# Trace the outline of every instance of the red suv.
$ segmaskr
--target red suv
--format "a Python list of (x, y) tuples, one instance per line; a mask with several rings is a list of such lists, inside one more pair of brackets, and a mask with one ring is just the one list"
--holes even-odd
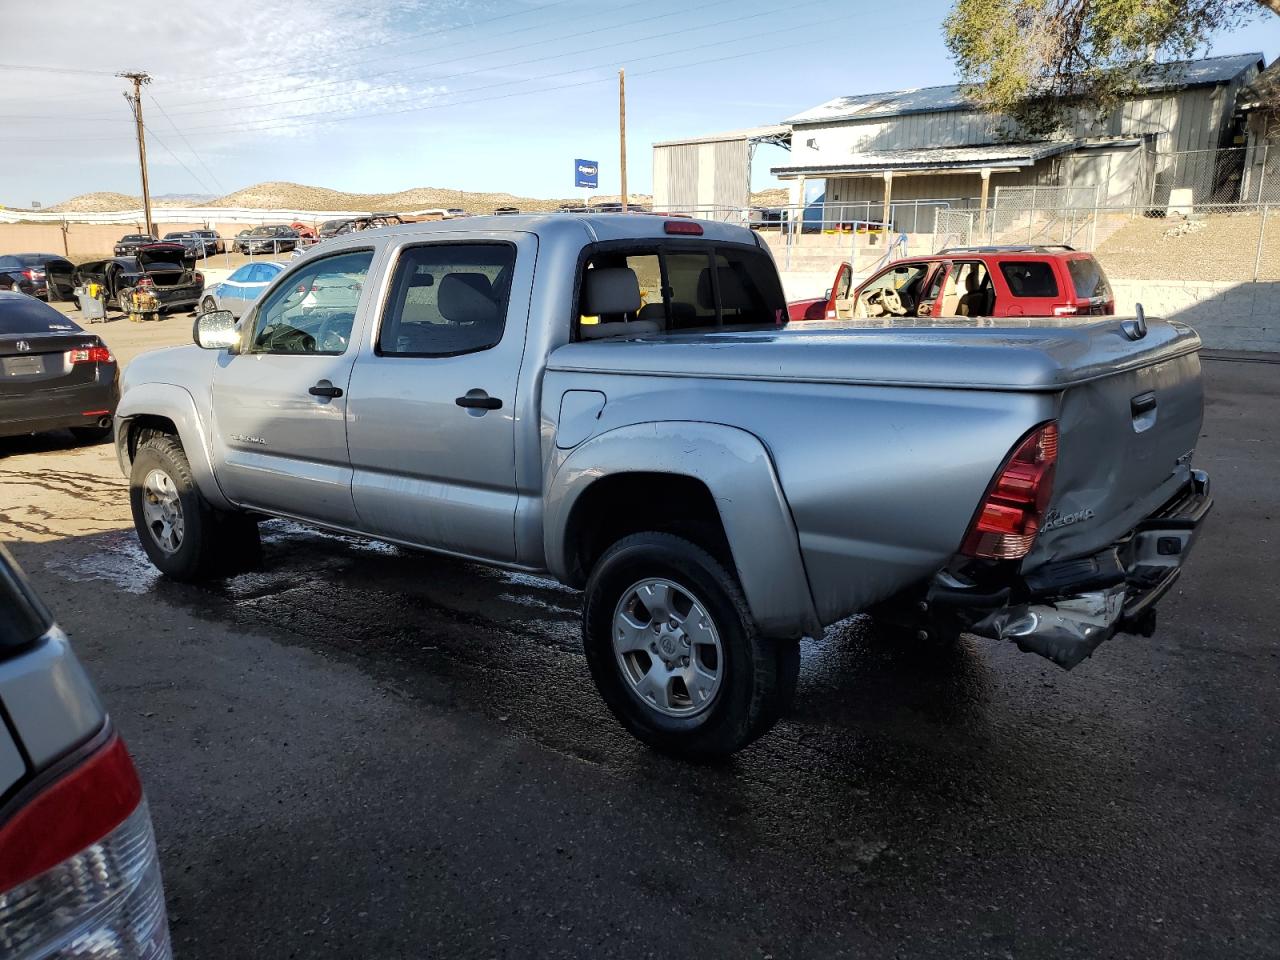
[(841, 265), (825, 297), (788, 303), (790, 320), (847, 319), (913, 316), (930, 317), (978, 317), (1108, 315), (1115, 312), (1114, 298), (1103, 269), (1091, 253), (1078, 251), (1068, 246), (989, 246), (948, 248), (934, 255), (897, 260), (852, 289), (852, 268), (847, 262)]

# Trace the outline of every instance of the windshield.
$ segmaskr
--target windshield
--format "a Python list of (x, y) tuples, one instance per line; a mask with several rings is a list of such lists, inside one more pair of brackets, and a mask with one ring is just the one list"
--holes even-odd
[(249, 232), (249, 236), (257, 237), (266, 236), (271, 236), (274, 232), (274, 228), (266, 227), (258, 227)]
[(153, 238), (147, 235), (127, 235), (122, 238), (121, 242), (143, 242), (152, 240)]

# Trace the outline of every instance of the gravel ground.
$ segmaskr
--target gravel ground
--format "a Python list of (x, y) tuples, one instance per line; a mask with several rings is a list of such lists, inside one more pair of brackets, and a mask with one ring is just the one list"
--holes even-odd
[[(772, 734), (724, 765), (691, 768), (650, 753), (620, 731), (594, 694), (577, 641), (578, 596), (550, 583), (270, 521), (262, 569), (201, 588), (162, 582), (145, 561), (129, 528), (124, 486), (107, 447), (70, 448), (64, 436), (0, 441), (0, 529), (72, 637), (139, 761), (156, 824), (178, 958), (807, 957), (1275, 957), (1280, 951), (1280, 848), (1277, 602), (1280, 388), (1275, 364), (1208, 362), (1208, 415), (1197, 461), (1214, 475), (1218, 506), (1181, 582), (1164, 602), (1155, 639), (1116, 638), (1069, 675), (1009, 647), (972, 640), (943, 656), (887, 645), (856, 618), (805, 644), (797, 708)], [(144, 339), (179, 343), (188, 333), (185, 319), (100, 328), (126, 360)]]
[(1192, 223), (1203, 223), (1203, 229), (1179, 230), (1182, 221), (1177, 218), (1137, 218), (1126, 223), (1100, 243), (1096, 252), (1109, 275), (1116, 278), (1203, 281), (1249, 281), (1254, 279), (1255, 257), (1258, 252), (1260, 232), (1262, 240), (1257, 280), (1280, 280), (1280, 211), (1268, 212), (1264, 230), (1263, 215), (1256, 213), (1214, 213)]

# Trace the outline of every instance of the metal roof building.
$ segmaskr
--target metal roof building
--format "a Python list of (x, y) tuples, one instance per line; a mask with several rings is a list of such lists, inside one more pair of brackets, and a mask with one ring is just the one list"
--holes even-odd
[[(787, 118), (771, 135), (773, 142), (790, 143), (790, 162), (770, 169), (777, 177), (792, 184), (792, 204), (818, 202), (847, 211), (847, 219), (889, 219), (890, 204), (896, 201), (986, 207), (988, 191), (1002, 187), (1064, 187), (1073, 190), (1078, 202), (1112, 206), (1163, 202), (1171, 188), (1204, 181), (1188, 151), (1204, 151), (1203, 159), (1212, 169), (1214, 152), (1232, 137), (1237, 93), (1256, 76), (1264, 62), (1260, 52), (1151, 65), (1138, 93), (1105, 117), (1080, 109), (1058, 135), (1040, 140), (1018, 135), (1006, 118), (988, 113), (966, 98), (960, 84), (837, 97)], [(655, 205), (675, 209), (726, 203), (737, 187), (735, 206), (746, 206), (749, 191), (742, 185), (749, 166), (737, 158), (750, 146), (750, 130), (719, 136), (693, 170), (685, 159), (693, 150), (708, 150), (701, 138), (654, 145)], [(722, 182), (720, 161), (732, 151), (736, 151)]]

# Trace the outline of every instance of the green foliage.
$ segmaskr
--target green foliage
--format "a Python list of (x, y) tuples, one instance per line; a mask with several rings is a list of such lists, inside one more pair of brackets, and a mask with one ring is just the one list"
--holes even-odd
[(1273, 0), (957, 0), (943, 27), (946, 39), (971, 97), (985, 109), (1011, 118), (1017, 136), (1044, 136), (1061, 126), (1069, 113), (1083, 109), (1105, 113), (1134, 91), (1139, 82), (1163, 70), (1153, 60), (1191, 57), (1204, 49), (1206, 37), (1213, 31), (1238, 27), (1254, 17), (1264, 7), (1273, 7)]

